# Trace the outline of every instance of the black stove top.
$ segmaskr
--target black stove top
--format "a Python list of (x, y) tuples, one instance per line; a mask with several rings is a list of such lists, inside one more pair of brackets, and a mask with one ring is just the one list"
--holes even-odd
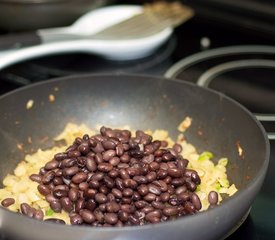
[[(222, 64), (233, 63), (237, 61), (261, 59), (270, 63), (270, 67), (258, 66), (252, 66), (240, 69), (231, 69), (222, 71), (211, 76), (211, 82), (207, 82), (208, 86), (223, 92), (239, 101), (246, 106), (253, 112), (258, 115), (259, 119), (268, 120), (263, 122), (268, 132), (275, 132), (275, 123), (273, 122), (275, 114), (275, 84), (274, 80), (275, 74), (275, 64), (272, 68), (273, 61), (275, 61), (275, 53), (261, 53), (257, 52), (241, 54), (232, 54), (229, 56), (216, 57), (206, 61), (192, 63), (185, 69), (176, 73), (171, 71), (171, 67), (180, 60), (196, 53), (205, 53), (209, 49), (240, 45), (272, 45), (274, 39), (263, 34), (262, 35), (241, 29), (227, 27), (195, 17), (185, 24), (177, 28), (172, 38), (159, 49), (151, 56), (137, 61), (129, 61), (123, 62), (107, 60), (91, 55), (80, 54), (64, 55), (43, 58), (18, 64), (8, 68), (0, 72), (0, 94), (25, 85), (55, 77), (81, 73), (111, 73), (115, 72), (126, 73), (142, 73), (156, 75), (163, 75), (166, 73), (183, 80), (197, 82), (207, 71), (211, 73), (215, 72), (215, 67)], [(226, 238), (228, 240), (251, 239), (264, 240), (275, 239), (275, 230), (274, 226), (275, 216), (275, 190), (272, 185), (275, 168), (275, 140), (271, 141), (271, 154), (270, 165), (264, 185), (261, 191), (253, 205), (250, 213), (245, 221), (233, 234)], [(206, 77), (210, 78), (206, 73)]]

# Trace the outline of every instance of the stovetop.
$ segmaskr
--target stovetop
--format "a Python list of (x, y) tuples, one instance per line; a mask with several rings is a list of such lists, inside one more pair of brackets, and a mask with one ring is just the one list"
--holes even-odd
[[(96, 56), (81, 54), (63, 55), (51, 57), (47, 57), (18, 64), (8, 68), (0, 72), (0, 95), (11, 90), (38, 81), (42, 81), (50, 78), (81, 73), (112, 73), (116, 72), (125, 73), (142, 73), (154, 75), (164, 75), (176, 62), (193, 54), (207, 51), (209, 49), (240, 45), (272, 45), (275, 39), (266, 35), (262, 35), (241, 29), (226, 27), (196, 17), (176, 29), (174, 34), (168, 42), (166, 43), (151, 56), (137, 61), (118, 62), (103, 59)], [(234, 97), (256, 114), (274, 120), (275, 112), (275, 105), (273, 100), (275, 95), (275, 84), (274, 80), (275, 74), (275, 64), (274, 69), (271, 67), (267, 70), (263, 67), (258, 67), (250, 68), (240, 72), (233, 72), (218, 77), (223, 78), (223, 82), (219, 81), (213, 82), (209, 86), (225, 93), (232, 97)], [(275, 140), (271, 141), (271, 155), (270, 164), (265, 182), (261, 191), (254, 203), (250, 213), (242, 225), (233, 234), (226, 238), (228, 240), (251, 239), (264, 240), (275, 239), (275, 230), (274, 226), (275, 216), (275, 190), (272, 185), (275, 168)], [(178, 75), (178, 78), (190, 81), (196, 81), (205, 71), (220, 64), (220, 58), (210, 63), (206, 62)], [(243, 55), (241, 59), (258, 59), (264, 58), (271, 61), (275, 61), (275, 53), (264, 57), (260, 54), (253, 54), (249, 57)], [(275, 132), (275, 123), (271, 121), (262, 122), (267, 130)], [(228, 61), (235, 61), (240, 59), (238, 57), (229, 57)], [(264, 93), (268, 87), (270, 95)], [(253, 86), (253, 92), (248, 90)]]

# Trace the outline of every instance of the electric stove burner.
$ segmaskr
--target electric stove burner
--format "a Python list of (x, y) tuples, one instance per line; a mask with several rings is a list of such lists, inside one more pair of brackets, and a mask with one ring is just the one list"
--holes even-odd
[(42, 58), (17, 64), (0, 72), (0, 94), (14, 89), (23, 86), (36, 82), (46, 80), (51, 78), (84, 73), (143, 73), (150, 74), (152, 73), (162, 75), (171, 64), (170, 60), (170, 56), (176, 48), (176, 38), (172, 37), (168, 42), (163, 45), (154, 53), (150, 56), (139, 60), (119, 61), (104, 59), (94, 55), (80, 54), (61, 55)]
[[(238, 46), (234, 47), (228, 47), (211, 50), (192, 55), (182, 60), (174, 65), (166, 72), (166, 76), (196, 83), (201, 86), (212, 88), (229, 96), (241, 103), (254, 113), (258, 119), (262, 121), (267, 131), (275, 132), (275, 128), (274, 124), (275, 120), (275, 83), (274, 79), (275, 71), (275, 47), (269, 46)], [(275, 134), (269, 134), (270, 139), (275, 139)]]

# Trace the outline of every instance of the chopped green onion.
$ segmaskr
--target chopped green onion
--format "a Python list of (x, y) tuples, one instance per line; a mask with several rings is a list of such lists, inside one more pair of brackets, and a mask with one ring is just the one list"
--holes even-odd
[(47, 210), (46, 211), (46, 216), (51, 216), (55, 213), (54, 212), (51, 208)]
[(210, 152), (204, 152), (198, 157), (198, 161), (202, 161), (209, 160), (213, 158), (213, 154)]

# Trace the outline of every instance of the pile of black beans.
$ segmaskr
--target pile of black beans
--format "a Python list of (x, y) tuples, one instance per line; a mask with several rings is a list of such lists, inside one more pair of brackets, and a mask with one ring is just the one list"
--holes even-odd
[[(201, 180), (196, 171), (187, 169), (188, 161), (180, 155), (182, 149), (181, 145), (176, 144), (171, 148), (167, 148), (167, 141), (153, 140), (151, 136), (138, 129), (133, 137), (130, 131), (101, 127), (99, 135), (90, 136), (86, 134), (81, 138), (76, 138), (74, 142), (65, 152), (59, 153), (40, 170), (39, 174), (34, 174), (29, 177), (39, 183), (38, 190), (45, 198), (54, 212), (67, 211), (72, 225), (107, 226), (120, 226), (143, 225), (149, 223), (157, 223), (196, 213), (201, 209), (201, 202), (195, 191)], [(49, 221), (64, 222), (58, 219), (50, 219)]]

